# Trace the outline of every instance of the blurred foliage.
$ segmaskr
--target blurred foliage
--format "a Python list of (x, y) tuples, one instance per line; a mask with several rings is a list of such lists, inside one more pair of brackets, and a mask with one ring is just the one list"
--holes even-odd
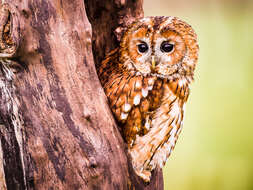
[(199, 37), (200, 51), (200, 58), (186, 111), (184, 126), (176, 147), (168, 161), (164, 169), (165, 190), (253, 190), (253, 126), (252, 122), (253, 114), (253, 36), (253, 1), (230, 1), (226, 0), (220, 1), (205, 1), (206, 3), (195, 0), (179, 0), (175, 1), (169, 0), (144, 0), (144, 8), (145, 16), (158, 15), (162, 15), (166, 16), (171, 15), (181, 18), (192, 25)]

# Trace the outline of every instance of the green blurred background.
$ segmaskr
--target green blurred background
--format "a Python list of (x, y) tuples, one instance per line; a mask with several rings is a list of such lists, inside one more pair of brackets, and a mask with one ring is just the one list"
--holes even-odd
[(176, 147), (171, 156), (168, 160), (164, 169), (165, 190), (253, 190), (253, 84), (253, 0), (249, 1), (243, 0), (178, 0), (174, 1), (170, 0), (144, 0), (144, 10), (145, 16), (160, 15), (168, 16), (171, 15), (179, 17), (191, 24), (198, 35), (200, 47), (200, 58), (186, 111), (184, 126)]

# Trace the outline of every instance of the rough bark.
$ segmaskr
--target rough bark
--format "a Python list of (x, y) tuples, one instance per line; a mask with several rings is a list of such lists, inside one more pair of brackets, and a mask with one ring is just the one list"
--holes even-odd
[(94, 62), (98, 67), (106, 52), (116, 47), (126, 25), (142, 15), (142, 0), (113, 0), (109, 1), (87, 0), (5, 0), (0, 13), (0, 189), (116, 189), (163, 189), (162, 171), (154, 171), (150, 184), (145, 184), (133, 172), (127, 153), (126, 146), (120, 134), (107, 104), (106, 98), (97, 76)]

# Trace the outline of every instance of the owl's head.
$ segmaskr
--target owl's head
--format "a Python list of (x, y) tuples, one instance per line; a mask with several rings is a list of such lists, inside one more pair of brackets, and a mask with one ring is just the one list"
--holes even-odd
[(162, 78), (176, 78), (184, 75), (189, 76), (193, 76), (193, 74), (198, 57), (198, 52), (199, 48), (197, 42), (197, 37), (191, 26), (175, 17), (146, 17), (136, 22), (130, 26), (123, 36), (120, 45), (120, 61), (126, 69), (132, 72), (146, 76), (150, 75)]

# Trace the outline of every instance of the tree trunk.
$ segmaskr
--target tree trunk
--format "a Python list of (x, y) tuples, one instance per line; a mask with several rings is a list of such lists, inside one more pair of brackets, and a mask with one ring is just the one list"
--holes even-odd
[(14, 190), (19, 189), (65, 189), (69, 190), (86, 189), (163, 189), (163, 181), (161, 169), (154, 171), (150, 184), (146, 184), (134, 174), (127, 152), (127, 148), (119, 132), (107, 103), (104, 93), (96, 73), (95, 62), (97, 67), (106, 53), (116, 47), (126, 26), (135, 19), (143, 16), (142, 5), (142, 0), (113, 0), (109, 1), (83, 0), (5, 0), (0, 13), (0, 189)]

